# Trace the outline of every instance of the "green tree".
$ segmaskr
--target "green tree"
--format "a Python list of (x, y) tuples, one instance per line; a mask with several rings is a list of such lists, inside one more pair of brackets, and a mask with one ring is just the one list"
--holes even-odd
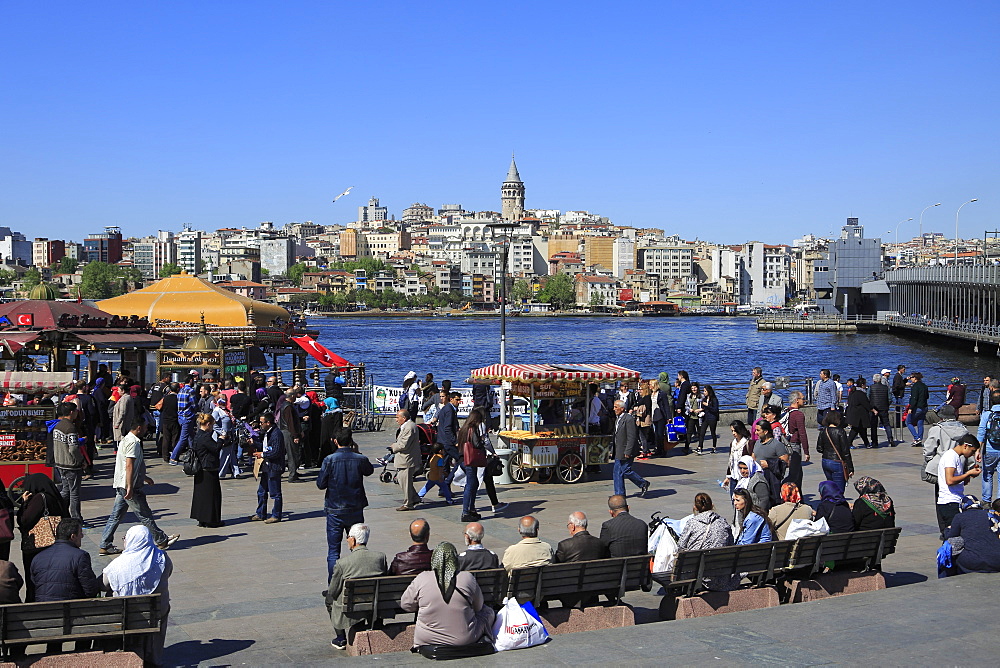
[(512, 300), (517, 301), (522, 301), (530, 299), (531, 295), (531, 285), (525, 280), (521, 279), (514, 283), (511, 293)]
[(552, 304), (556, 309), (563, 309), (568, 306), (575, 304), (575, 288), (573, 280), (568, 274), (555, 274), (547, 278), (542, 289), (538, 294), (538, 300)]
[(265, 268), (261, 268), (261, 272), (262, 276), (269, 276), (270, 272), (269, 270)]
[(70, 274), (75, 272), (79, 265), (79, 260), (65, 256), (54, 266), (55, 271), (58, 273)]
[(31, 267), (23, 274), (22, 281), (25, 288), (29, 289), (38, 285), (41, 281), (41, 275), (38, 269), (34, 267)]
[(159, 275), (160, 278), (166, 278), (181, 272), (181, 267), (175, 263), (165, 263), (161, 268)]
[(590, 302), (590, 306), (595, 307), (599, 307), (604, 305), (603, 293), (596, 291), (591, 294)]
[(141, 284), (142, 278), (141, 273), (136, 267), (121, 267), (102, 262), (90, 262), (83, 269), (80, 287), (81, 296), (88, 299), (105, 299), (124, 294), (129, 288), (129, 284)]
[(291, 280), (297, 285), (301, 286), (303, 278), (303, 275), (308, 268), (306, 264), (302, 263), (298, 263), (288, 268), (286, 275)]
[(14, 271), (8, 270), (4, 270), (0, 269), (0, 285), (6, 286), (11, 284), (15, 280), (17, 275)]

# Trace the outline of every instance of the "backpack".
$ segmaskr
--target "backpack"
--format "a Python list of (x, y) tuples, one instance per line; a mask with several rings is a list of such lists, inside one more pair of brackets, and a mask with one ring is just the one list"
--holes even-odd
[(984, 438), (985, 443), (989, 444), (993, 449), (1000, 449), (1000, 411), (993, 411), (990, 416)]

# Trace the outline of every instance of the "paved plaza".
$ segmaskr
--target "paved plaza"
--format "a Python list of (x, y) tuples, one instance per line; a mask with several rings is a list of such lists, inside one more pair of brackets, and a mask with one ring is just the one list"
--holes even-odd
[[(625, 600), (635, 607), (639, 627), (557, 637), (549, 646), (522, 651), (516, 660), (531, 663), (666, 663), (682, 665), (715, 659), (724, 663), (857, 664), (873, 656), (886, 665), (945, 663), (986, 665), (979, 657), (994, 654), (1000, 645), (993, 637), (957, 641), (963, 631), (942, 619), (954, 610), (967, 610), (968, 632), (981, 627), (1000, 589), (992, 576), (961, 577), (937, 582), (934, 557), (939, 544), (933, 509), (933, 487), (918, 478), (922, 452), (906, 443), (898, 447), (854, 451), (857, 472), (881, 480), (895, 502), (902, 535), (897, 551), (883, 563), (888, 583), (895, 591), (860, 594), (829, 601), (695, 620), (657, 623), (657, 593), (630, 593)], [(320, 593), (325, 588), (326, 548), (322, 493), (314, 486), (315, 471), (305, 476), (305, 484), (283, 484), (285, 520), (272, 526), (246, 520), (256, 507), (256, 482), (252, 479), (222, 481), (224, 529), (199, 529), (189, 517), (192, 481), (180, 469), (152, 459), (148, 471), (157, 483), (147, 491), (161, 529), (182, 535), (170, 552), (175, 567), (170, 583), (172, 607), (165, 655), (172, 665), (303, 665), (338, 661), (421, 662), (425, 659), (405, 654), (352, 659), (330, 647), (331, 628)], [(566, 515), (575, 510), (586, 512), (595, 536), (608, 515), (606, 501), (612, 490), (609, 465), (605, 472), (577, 485), (529, 484), (498, 487), (500, 498), (511, 505), (500, 517), (490, 514), (484, 491), (480, 492), (486, 546), (498, 553), (518, 539), (517, 520), (527, 513), (540, 518), (542, 539), (553, 544), (566, 537)], [(695, 493), (706, 491), (719, 503), (727, 498), (716, 482), (724, 474), (726, 455), (675, 455), (636, 463), (636, 469), (653, 483), (646, 498), (629, 498), (633, 514), (645, 520), (656, 510), (676, 518), (690, 512)], [(402, 498), (397, 485), (378, 482), (377, 473), (366, 481), (370, 504), (365, 516), (372, 529), (370, 548), (391, 555), (408, 547), (407, 522), (424, 516), (431, 525), (431, 547), (444, 539), (462, 545), (461, 506), (448, 506), (433, 492), (417, 512), (396, 512)], [(113, 497), (109, 479), (114, 460), (107, 453), (100, 461), (100, 479), (85, 483), (83, 513), (90, 524), (84, 542), (98, 573), (111, 559), (98, 556), (98, 540)], [(373, 459), (384, 454), (392, 432), (356, 434), (362, 452)], [(805, 489), (813, 494), (823, 475), (815, 460), (805, 468)], [(484, 665), (511, 660), (504, 655), (475, 661)], [(951, 660), (943, 653), (945, 646), (961, 653)], [(845, 629), (845, 638), (831, 633), (833, 628)], [(119, 540), (130, 525), (121, 526)]]

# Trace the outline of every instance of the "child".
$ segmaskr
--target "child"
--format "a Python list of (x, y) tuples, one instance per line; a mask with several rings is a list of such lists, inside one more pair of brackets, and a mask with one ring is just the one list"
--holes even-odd
[(439, 486), (443, 493), (447, 504), (452, 505), (454, 501), (452, 495), (449, 485), (444, 484), (443, 480), (445, 469), (447, 465), (444, 455), (444, 448), (442, 444), (435, 444), (434, 453), (431, 457), (428, 463), (427, 481), (418, 494), (421, 501), (423, 501), (425, 495), (435, 486)]

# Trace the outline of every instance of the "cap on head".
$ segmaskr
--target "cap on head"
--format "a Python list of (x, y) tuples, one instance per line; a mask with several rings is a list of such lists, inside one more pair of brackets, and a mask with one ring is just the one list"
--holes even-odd
[(200, 372), (196, 369), (191, 369), (193, 370), (190, 370), (188, 375), (191, 376), (200, 376)]
[(891, 371), (889, 369), (885, 368), (883, 368), (880, 373), (882, 375), (891, 375)]

